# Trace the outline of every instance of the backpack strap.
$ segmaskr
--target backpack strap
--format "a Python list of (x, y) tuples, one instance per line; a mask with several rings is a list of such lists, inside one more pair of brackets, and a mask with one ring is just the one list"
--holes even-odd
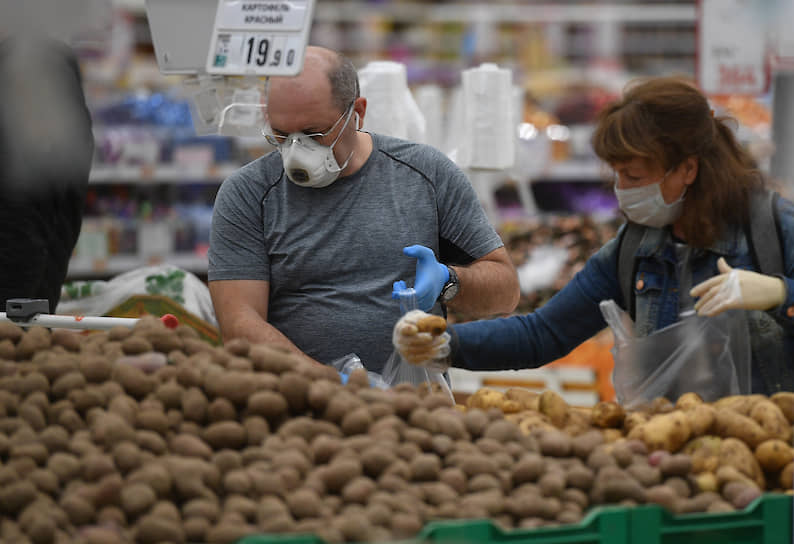
[(633, 320), (635, 318), (635, 309), (634, 280), (636, 273), (636, 254), (645, 233), (645, 227), (632, 222), (628, 222), (619, 245), (617, 272), (623, 299), (624, 310), (628, 312)]
[(750, 235), (748, 239), (751, 253), (761, 273), (767, 275), (782, 275), (784, 270), (779, 231), (779, 221), (777, 205), (779, 194), (773, 191), (757, 191), (752, 193), (750, 201)]

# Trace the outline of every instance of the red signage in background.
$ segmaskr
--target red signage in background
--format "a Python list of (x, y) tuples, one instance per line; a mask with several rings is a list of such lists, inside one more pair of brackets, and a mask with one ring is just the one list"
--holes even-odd
[(711, 95), (758, 95), (769, 91), (770, 71), (780, 58), (784, 49), (794, 49), (783, 25), (783, 21), (790, 21), (794, 0), (698, 0), (697, 37), (697, 79), (702, 90)]

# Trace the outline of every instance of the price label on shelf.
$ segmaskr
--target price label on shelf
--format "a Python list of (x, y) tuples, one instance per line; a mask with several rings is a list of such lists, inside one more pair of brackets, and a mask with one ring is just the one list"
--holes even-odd
[(767, 90), (769, 81), (770, 26), (778, 11), (777, 0), (759, 2), (755, 0), (698, 0), (698, 80), (702, 89), (708, 94), (761, 94)]
[(273, 75), (286, 76), (296, 75), (301, 72), (314, 9), (314, 0), (271, 1), (257, 0), (219, 0), (207, 61), (206, 71), (211, 74), (269, 76)]

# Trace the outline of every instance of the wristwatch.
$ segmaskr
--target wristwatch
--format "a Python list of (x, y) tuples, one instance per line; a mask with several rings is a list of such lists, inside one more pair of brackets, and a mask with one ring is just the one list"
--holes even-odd
[(458, 277), (454, 269), (448, 266), (449, 278), (442, 288), (438, 299), (445, 304), (451, 301), (459, 292), (460, 285)]

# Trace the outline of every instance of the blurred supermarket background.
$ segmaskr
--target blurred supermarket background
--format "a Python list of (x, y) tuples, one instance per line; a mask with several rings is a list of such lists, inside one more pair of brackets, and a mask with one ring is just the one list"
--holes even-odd
[[(404, 64), (407, 84), (426, 122), (421, 139), (454, 156), (458, 146), (456, 106), (463, 72), (490, 62), (511, 73), (515, 135), (515, 159), (511, 167), (471, 172), (473, 182), (520, 269), (525, 294), (518, 312), (535, 308), (568, 281), (589, 255), (615, 232), (615, 199), (588, 144), (592, 123), (597, 110), (619, 94), (626, 82), (639, 75), (683, 74), (708, 84), (715, 110), (735, 116), (740, 139), (752, 149), (765, 173), (773, 167), (773, 71), (767, 55), (751, 54), (769, 47), (769, 28), (761, 22), (757, 2), (629, 1), (442, 1), (320, 1), (316, 4), (309, 42), (344, 51), (361, 70), (377, 60)], [(164, 76), (158, 67), (144, 0), (113, 0), (101, 21), (102, 31), (79, 45), (86, 95), (92, 112), (97, 145), (82, 233), (69, 269), (69, 280), (109, 278), (140, 266), (169, 262), (205, 279), (209, 226), (214, 195), (223, 179), (237, 167), (270, 150), (263, 138), (197, 134), (192, 121), (184, 76)], [(724, 54), (746, 64), (726, 68)], [(715, 70), (722, 70), (721, 80), (701, 81)], [(191, 28), (177, 30), (189, 36)]]

